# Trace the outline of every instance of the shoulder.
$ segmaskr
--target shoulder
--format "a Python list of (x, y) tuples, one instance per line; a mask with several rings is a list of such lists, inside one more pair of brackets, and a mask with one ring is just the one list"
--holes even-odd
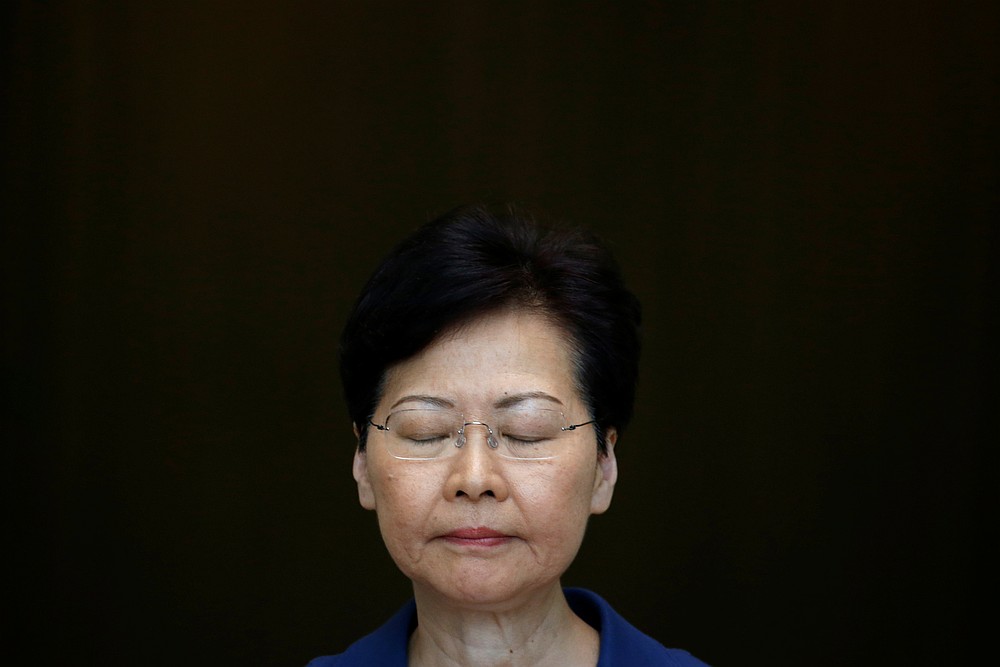
[(604, 599), (587, 589), (565, 589), (567, 601), (575, 613), (600, 633), (600, 654), (598, 667), (615, 667), (623, 665), (640, 665), (654, 667), (706, 667), (704, 663), (683, 650), (667, 648), (633, 626), (614, 610)]
[(405, 667), (407, 663), (407, 650), (409, 637), (416, 624), (416, 608), (412, 600), (405, 605), (383, 625), (375, 631), (353, 643), (341, 654), (318, 657), (310, 662), (306, 667), (347, 667), (376, 665), (388, 667)]

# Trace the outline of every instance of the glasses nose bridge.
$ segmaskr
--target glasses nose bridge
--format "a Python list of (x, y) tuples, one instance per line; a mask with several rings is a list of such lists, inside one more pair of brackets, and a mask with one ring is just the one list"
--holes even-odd
[(458, 438), (456, 443), (456, 447), (460, 448), (464, 446), (468, 439), (465, 433), (467, 426), (483, 426), (486, 430), (486, 442), (490, 449), (498, 449), (499, 443), (492, 428), (486, 422), (475, 420), (469, 420), (467, 421), (463, 419), (462, 427), (458, 430)]

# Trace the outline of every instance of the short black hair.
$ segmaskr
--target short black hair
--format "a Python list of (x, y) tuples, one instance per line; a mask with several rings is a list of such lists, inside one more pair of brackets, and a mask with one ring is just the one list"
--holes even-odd
[(641, 311), (637, 298), (624, 286), (619, 267), (607, 246), (591, 233), (576, 227), (543, 225), (519, 206), (507, 205), (501, 207), (469, 206), (455, 209), (423, 225), (391, 251), (367, 282), (353, 308), (340, 341), (341, 374), (348, 411), (359, 432), (359, 447), (364, 450), (369, 421), (380, 399), (387, 369), (419, 353), (445, 332), (479, 317), (506, 308), (536, 309), (568, 334), (575, 354), (577, 387), (595, 421), (599, 452), (607, 452), (603, 434), (610, 426), (623, 433), (632, 415), (638, 369)]

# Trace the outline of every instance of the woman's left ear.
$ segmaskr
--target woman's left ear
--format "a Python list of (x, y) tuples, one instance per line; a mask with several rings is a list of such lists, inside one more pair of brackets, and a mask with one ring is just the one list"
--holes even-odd
[(617, 439), (617, 430), (609, 427), (605, 435), (606, 452), (599, 453), (595, 473), (595, 481), (591, 504), (591, 514), (603, 514), (609, 508), (618, 474), (617, 463), (614, 450)]

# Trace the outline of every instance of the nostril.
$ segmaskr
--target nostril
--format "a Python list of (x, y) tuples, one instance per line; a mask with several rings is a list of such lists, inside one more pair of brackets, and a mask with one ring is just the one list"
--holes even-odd
[[(468, 497), (472, 497), (470, 493), (460, 489), (455, 492), (455, 498)], [(479, 497), (486, 496), (496, 498), (496, 495), (494, 491), (490, 489), (488, 489), (481, 493)]]

